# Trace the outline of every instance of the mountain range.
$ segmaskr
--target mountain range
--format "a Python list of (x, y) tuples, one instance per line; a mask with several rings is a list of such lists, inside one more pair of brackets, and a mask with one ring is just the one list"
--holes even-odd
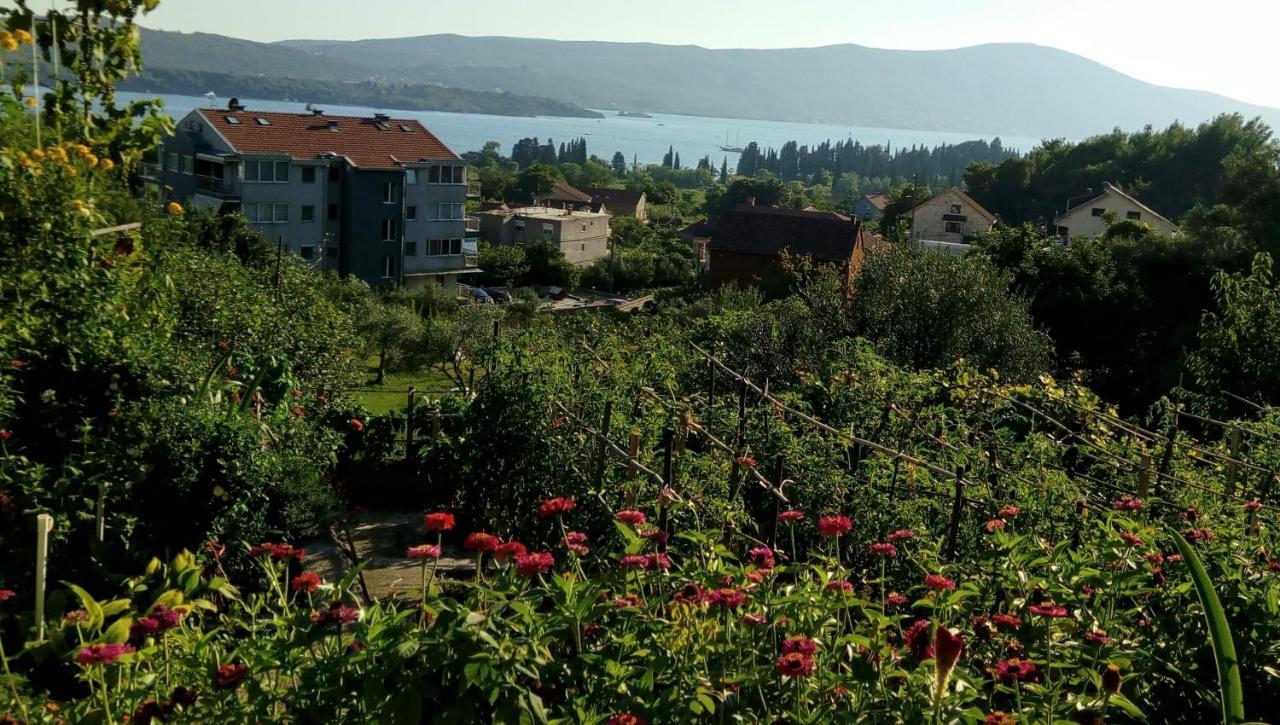
[(994, 44), (935, 51), (887, 50), (849, 44), (797, 49), (709, 49), (696, 46), (441, 35), (352, 41), (302, 40), (261, 43), (213, 35), (144, 30), (141, 40), (148, 68), (288, 77), (325, 82), (371, 81), (394, 85), (431, 85), (550, 99), (576, 107), (618, 111), (646, 111), (722, 117), (838, 123), (857, 126), (1076, 138), (1120, 128), (1129, 130), (1172, 123), (1196, 124), (1219, 114), (1236, 112), (1280, 126), (1280, 110), (1245, 103), (1212, 93), (1157, 86), (1133, 78), (1076, 54), (1033, 44)]

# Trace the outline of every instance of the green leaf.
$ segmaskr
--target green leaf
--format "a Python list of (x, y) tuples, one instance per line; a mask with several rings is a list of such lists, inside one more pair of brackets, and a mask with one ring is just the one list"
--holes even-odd
[(107, 629), (103, 635), (102, 640), (107, 643), (116, 644), (122, 644), (128, 641), (133, 620), (131, 617), (123, 617), (113, 622)]
[(61, 582), (74, 593), (75, 593), (80, 602), (81, 606), (88, 615), (87, 628), (95, 628), (100, 626), (104, 623), (105, 619), (103, 608), (99, 602), (95, 599), (85, 590), (77, 585), (67, 582)]

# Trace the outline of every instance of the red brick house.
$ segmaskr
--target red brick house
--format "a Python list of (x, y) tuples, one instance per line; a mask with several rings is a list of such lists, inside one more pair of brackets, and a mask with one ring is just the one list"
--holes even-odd
[(871, 235), (865, 230), (860, 220), (833, 212), (762, 207), (748, 204), (721, 216), (710, 233), (709, 262), (712, 285), (717, 288), (732, 284), (768, 288), (784, 283), (786, 278), (782, 257), (784, 250), (794, 256), (808, 256), (815, 262), (836, 265), (845, 281), (847, 294), (852, 290), (852, 280), (860, 266)]

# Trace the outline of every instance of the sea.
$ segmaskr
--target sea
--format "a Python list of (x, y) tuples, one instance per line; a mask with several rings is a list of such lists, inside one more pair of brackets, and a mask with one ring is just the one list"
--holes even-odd
[[(753, 140), (763, 148), (779, 148), (788, 141), (813, 146), (822, 142), (855, 139), (864, 145), (887, 144), (894, 149), (915, 145), (934, 146), (995, 137), (989, 134), (866, 127), (830, 124), (724, 118), (653, 113), (647, 118), (621, 116), (613, 111), (601, 111), (605, 118), (520, 117), (316, 104), (331, 115), (371, 116), (378, 111), (398, 118), (418, 119), (455, 152), (479, 151), (487, 141), (497, 141), (504, 154), (509, 154), (516, 140), (534, 136), (544, 143), (550, 138), (556, 145), (578, 138), (586, 139), (588, 153), (609, 161), (615, 152), (622, 152), (628, 162), (659, 163), (670, 148), (679, 153), (682, 165), (693, 166), (699, 159), (709, 155), (717, 167), (727, 158), (731, 171), (736, 165), (738, 154), (721, 150), (721, 145), (744, 147)], [(177, 120), (194, 108), (225, 107), (227, 99), (211, 100), (200, 96), (119, 92), (120, 101), (159, 97), (166, 111)], [(304, 113), (306, 103), (240, 98), (247, 109)], [(1039, 144), (1040, 138), (1001, 135), (1001, 142), (1006, 149), (1026, 151)]]

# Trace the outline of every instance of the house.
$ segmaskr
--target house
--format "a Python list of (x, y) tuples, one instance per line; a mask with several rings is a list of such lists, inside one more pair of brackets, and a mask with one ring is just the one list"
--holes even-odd
[(888, 198), (880, 194), (870, 194), (862, 197), (854, 203), (851, 211), (852, 215), (865, 222), (870, 221), (877, 220), (882, 217), (886, 206), (889, 202)]
[(782, 259), (784, 251), (792, 255), (809, 257), (816, 262), (837, 265), (848, 290), (852, 290), (852, 280), (861, 264), (869, 237), (860, 219), (832, 212), (787, 209), (758, 206), (751, 199), (747, 204), (721, 215), (710, 232), (709, 263), (711, 282), (716, 287), (731, 285), (769, 287), (784, 279)]
[(559, 209), (598, 211), (591, 195), (571, 186), (566, 182), (558, 180), (553, 182), (551, 190), (545, 194), (536, 195), (531, 205)]
[(718, 221), (718, 217), (713, 216), (693, 222), (680, 230), (679, 235), (682, 241), (691, 246), (693, 250), (700, 269), (704, 271), (708, 270), (710, 261), (709, 246), (713, 231)]
[(583, 187), (581, 191), (591, 196), (593, 202), (612, 215), (632, 216), (641, 221), (647, 221), (649, 216), (647, 196), (644, 191), (598, 187)]
[(325, 115), (317, 109), (303, 114), (250, 110), (233, 99), (229, 107), (196, 109), (187, 114), (160, 147), (156, 163), (143, 165), (141, 176), (159, 198), (179, 200), (189, 206), (245, 216), (251, 226), (318, 267), (353, 275), (375, 286), (441, 284), (454, 290), (459, 277), (478, 272), (474, 223), (467, 220), (465, 210), (468, 197), (477, 195), (461, 159), (418, 121), (378, 114), (366, 117)]
[(608, 256), (609, 214), (602, 212), (532, 206), (483, 211), (478, 215), (480, 233), (485, 239), (495, 244), (514, 244), (519, 245), (538, 240), (549, 240), (558, 244), (566, 259), (574, 265), (582, 266), (590, 264)]
[(1064, 242), (1075, 236), (1093, 237), (1106, 232), (1108, 212), (1112, 212), (1117, 219), (1145, 222), (1163, 235), (1170, 236), (1178, 232), (1178, 227), (1172, 222), (1112, 184), (1104, 182), (1102, 193), (1074, 206), (1069, 207), (1063, 215), (1055, 220), (1055, 236)]
[(952, 187), (911, 210), (912, 238), (919, 241), (965, 244), (975, 235), (990, 230), (995, 222), (995, 217), (958, 187)]

